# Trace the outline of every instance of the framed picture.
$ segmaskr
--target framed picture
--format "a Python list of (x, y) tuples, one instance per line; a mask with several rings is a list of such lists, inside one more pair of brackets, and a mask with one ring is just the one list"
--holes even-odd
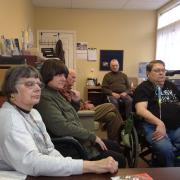
[(140, 62), (138, 66), (138, 77), (141, 78), (146, 78), (147, 77), (146, 72), (146, 66), (150, 63), (148, 62)]
[(100, 50), (100, 70), (103, 71), (108, 71), (110, 70), (110, 66), (109, 65), (111, 60), (113, 59), (117, 59), (119, 63), (120, 66), (119, 69), (121, 72), (123, 69), (123, 55), (124, 51), (122, 50)]

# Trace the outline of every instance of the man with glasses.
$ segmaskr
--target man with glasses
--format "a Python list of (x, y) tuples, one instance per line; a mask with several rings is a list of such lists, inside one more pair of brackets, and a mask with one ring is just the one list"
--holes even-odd
[(166, 167), (167, 166), (171, 167), (176, 165), (175, 158), (175, 151), (180, 151), (180, 93), (175, 85), (167, 80), (165, 75), (166, 71), (164, 62), (160, 60), (153, 60), (147, 65), (146, 69), (147, 77), (148, 79), (140, 84), (136, 89), (134, 95), (134, 100), (136, 113), (145, 119), (141, 122), (144, 130), (146, 139), (152, 147), (154, 152), (157, 157), (157, 166), (162, 166)]

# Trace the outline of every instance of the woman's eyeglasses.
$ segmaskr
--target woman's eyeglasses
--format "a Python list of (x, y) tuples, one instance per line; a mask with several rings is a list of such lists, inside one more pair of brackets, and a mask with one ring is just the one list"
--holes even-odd
[(44, 84), (41, 82), (27, 81), (25, 82), (20, 82), (16, 84), (22, 84), (26, 87), (32, 89), (37, 85), (42, 89), (44, 88)]

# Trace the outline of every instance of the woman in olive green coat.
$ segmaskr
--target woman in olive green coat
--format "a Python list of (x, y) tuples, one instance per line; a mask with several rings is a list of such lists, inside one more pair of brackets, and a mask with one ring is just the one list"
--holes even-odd
[(46, 125), (47, 129), (51, 136), (71, 136), (79, 140), (80, 143), (84, 145), (87, 150), (89, 159), (101, 159), (110, 156), (114, 157), (114, 159), (118, 161), (120, 167), (125, 167), (125, 159), (123, 155), (120, 151), (121, 150), (116, 143), (108, 140), (102, 140), (92, 132), (91, 132), (84, 128), (81, 124), (78, 116), (75, 110), (67, 100), (60, 94), (60, 90), (64, 87), (68, 73), (67, 67), (62, 63), (59, 60), (46, 60), (42, 67), (41, 72), (42, 77), (45, 84), (45, 88), (42, 91), (40, 102), (36, 107), (42, 116), (43, 120)]

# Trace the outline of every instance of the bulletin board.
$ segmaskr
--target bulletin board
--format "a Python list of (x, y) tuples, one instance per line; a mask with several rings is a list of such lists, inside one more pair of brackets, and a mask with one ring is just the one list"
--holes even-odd
[(108, 71), (110, 70), (110, 66), (109, 66), (111, 59), (117, 59), (118, 61), (120, 66), (119, 69), (121, 72), (123, 69), (123, 59), (124, 51), (122, 50), (100, 50), (100, 71)]

